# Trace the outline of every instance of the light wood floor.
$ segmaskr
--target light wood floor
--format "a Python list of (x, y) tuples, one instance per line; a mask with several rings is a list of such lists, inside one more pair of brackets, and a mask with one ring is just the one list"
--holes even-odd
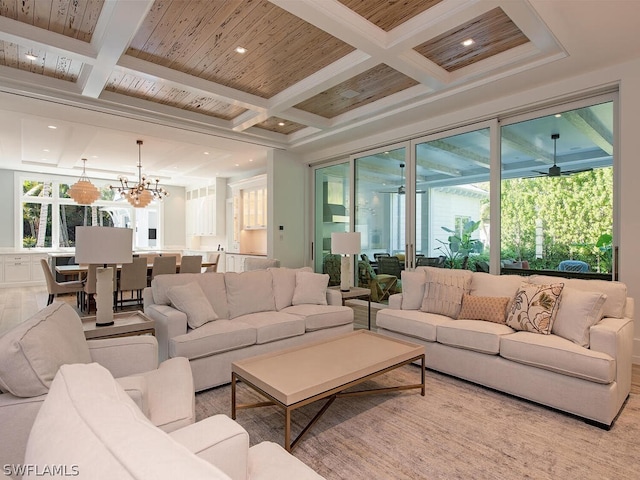
[[(8, 288), (0, 289), (0, 335), (6, 331), (34, 314), (46, 306), (48, 295), (45, 285), (36, 287)], [(347, 302), (354, 310), (355, 321), (358, 326), (366, 328), (367, 320), (367, 305), (366, 301)], [(635, 394), (640, 394), (640, 365), (633, 365), (631, 391)], [(75, 295), (65, 295), (57, 298), (67, 302), (76, 309), (81, 316), (86, 315), (76, 308)], [(375, 329), (375, 316), (380, 306), (372, 305), (371, 316), (372, 329)]]

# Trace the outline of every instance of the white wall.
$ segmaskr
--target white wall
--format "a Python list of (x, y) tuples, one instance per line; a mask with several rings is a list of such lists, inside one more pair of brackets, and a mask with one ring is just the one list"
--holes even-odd
[[(617, 152), (620, 164), (617, 172), (618, 214), (619, 237), (615, 239), (620, 251), (619, 280), (627, 284), (629, 296), (640, 302), (640, 255), (636, 253), (640, 235), (640, 189), (637, 185), (640, 180), (640, 148), (637, 132), (640, 122), (640, 59), (629, 62), (610, 66), (583, 75), (548, 83), (536, 88), (482, 103), (478, 102), (456, 111), (434, 116), (432, 106), (426, 105), (417, 109), (424, 111), (424, 119), (419, 122), (402, 126), (366, 137), (360, 137), (340, 145), (317, 150), (303, 157), (306, 161), (312, 163), (368, 150), (376, 146), (388, 145), (398, 141), (481, 121), (506, 113), (528, 110), (538, 105), (543, 106), (582, 96), (586, 96), (619, 87), (618, 137)], [(640, 315), (635, 315), (634, 363), (640, 364)]]
[(309, 170), (308, 166), (301, 163), (298, 156), (281, 150), (271, 150), (268, 155), (267, 161), (268, 165), (268, 253), (269, 258), (279, 258), (282, 267), (300, 267), (307, 264), (309, 239), (308, 234), (310, 226), (305, 215), (309, 199), (307, 190)]
[(14, 204), (15, 200), (14, 183), (14, 172), (11, 170), (0, 170), (0, 203), (3, 207), (0, 210), (0, 248), (14, 248)]

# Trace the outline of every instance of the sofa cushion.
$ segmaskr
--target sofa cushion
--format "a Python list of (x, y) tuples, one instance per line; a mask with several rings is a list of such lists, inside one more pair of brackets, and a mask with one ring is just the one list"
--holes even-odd
[(179, 274), (156, 276), (151, 283), (154, 304), (163, 305), (170, 305), (171, 303), (168, 294), (169, 289), (175, 286), (184, 285), (193, 282), (197, 282), (214, 310), (219, 318), (228, 318), (228, 310), (225, 285), (224, 274), (215, 272), (209, 272), (205, 273), (199, 273)]
[(198, 479), (229, 479), (219, 469), (199, 458), (149, 422), (106, 369), (95, 363), (86, 365), (65, 365), (61, 367), (51, 386), (50, 391), (37, 416), (29, 436), (24, 464), (39, 466), (38, 470), (55, 465), (66, 467), (67, 475), (100, 480), (114, 479), (150, 479), (157, 480), (181, 478)]
[(268, 268), (268, 270), (272, 275), (275, 298), (276, 310), (282, 310), (282, 309), (292, 305), (292, 301), (296, 284), (296, 273), (300, 271), (309, 272), (314, 272), (310, 267), (304, 267), (296, 269), (282, 267), (280, 268)]
[(329, 275), (303, 271), (298, 271), (296, 274), (296, 283), (292, 300), (292, 305), (310, 304), (323, 305), (327, 305), (326, 291), (329, 280)]
[(508, 315), (506, 324), (516, 330), (521, 330), (548, 335), (551, 331), (560, 303), (560, 298), (564, 284), (562, 283), (544, 284), (535, 284), (523, 283), (514, 298)]
[(262, 312), (250, 314), (242, 316), (239, 320), (243, 323), (247, 324), (255, 328), (256, 332), (256, 343), (261, 344), (305, 334), (305, 321), (302, 317), (288, 313), (271, 311), (272, 312)]
[(457, 318), (461, 307), (462, 299), (464, 293), (469, 293), (472, 271), (462, 270), (445, 269), (433, 267), (426, 267), (425, 293), (423, 299), (421, 310), (425, 312), (440, 314), (453, 318)]
[(306, 332), (315, 331), (338, 326), (348, 324), (353, 322), (353, 310), (348, 307), (329, 305), (325, 306), (321, 305), (304, 304), (287, 307), (281, 312), (292, 314), (304, 318)]
[(424, 296), (426, 277), (424, 267), (419, 267), (414, 271), (403, 270), (401, 273), (402, 287), (402, 303), (401, 308), (404, 310), (420, 310)]
[(604, 304), (607, 297), (605, 293), (583, 291), (568, 287), (564, 287), (562, 294), (559, 309), (555, 320), (551, 332), (584, 347), (589, 347), (589, 328), (594, 325), (602, 319)]
[(275, 302), (272, 278), (271, 272), (267, 270), (257, 270), (239, 273), (233, 272), (225, 272), (225, 280), (230, 319), (249, 314), (259, 312), (275, 311)]
[(500, 339), (502, 336), (514, 333), (513, 329), (503, 324), (496, 323), (477, 320), (452, 320), (443, 323), (437, 326), (437, 342), (445, 345), (472, 350), (488, 354), (497, 355), (500, 350)]
[(437, 337), (437, 326), (452, 320), (448, 317), (437, 314), (426, 313), (418, 310), (396, 310), (391, 308), (379, 310), (376, 317), (376, 325), (381, 328), (398, 333), (426, 341), (435, 342)]
[(224, 319), (208, 323), (197, 329), (189, 331), (188, 333), (171, 338), (169, 342), (169, 357), (175, 357), (181, 356), (190, 359), (200, 358), (246, 347), (256, 343), (257, 333), (255, 328), (242, 322)]
[(11, 393), (19, 397), (31, 397), (46, 394), (60, 366), (64, 364), (77, 363), (90, 363), (92, 360), (84, 334), (81, 320), (75, 310), (67, 303), (55, 302), (0, 336), (0, 390)]
[(193, 329), (197, 328), (211, 321), (216, 320), (218, 316), (207, 299), (198, 282), (191, 282), (183, 285), (177, 285), (169, 288), (167, 294), (172, 306), (178, 310), (186, 314), (188, 326)]
[(517, 332), (513, 334), (501, 337), (500, 356), (509, 360), (598, 383), (609, 384), (615, 380), (616, 360), (604, 353), (593, 351), (580, 346), (556, 335), (540, 335), (528, 332)]
[(506, 324), (507, 307), (511, 300), (510, 297), (479, 296), (464, 294), (460, 313), (457, 319), (465, 319), (489, 321), (495, 323)]
[(483, 272), (473, 272), (472, 276), (470, 289), (471, 295), (480, 296), (507, 297), (513, 298), (523, 282), (528, 282), (527, 277), (516, 275), (495, 275)]
[[(567, 279), (563, 278), (561, 281), (568, 287), (575, 289), (584, 291), (599, 292), (606, 294), (607, 298), (603, 307), (603, 315), (606, 317), (623, 318), (625, 314), (625, 310), (627, 294), (627, 287), (624, 283), (615, 281), (576, 279)], [(560, 280), (557, 277), (544, 276), (540, 275), (533, 275), (528, 279), (532, 283), (541, 284), (557, 282)]]

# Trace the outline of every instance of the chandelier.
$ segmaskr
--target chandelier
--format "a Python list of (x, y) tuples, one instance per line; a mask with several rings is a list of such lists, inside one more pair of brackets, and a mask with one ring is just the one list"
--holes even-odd
[(156, 199), (161, 200), (169, 194), (165, 189), (159, 186), (159, 179), (155, 178), (155, 185), (142, 174), (141, 153), (142, 140), (137, 140), (138, 148), (138, 183), (134, 185), (130, 185), (126, 176), (119, 176), (120, 186), (109, 186), (110, 189), (119, 193), (121, 197), (126, 199), (134, 208), (145, 208), (152, 200)]
[(83, 157), (83, 169), (80, 177), (77, 182), (68, 189), (67, 193), (78, 205), (89, 205), (99, 198), (101, 194), (97, 187), (94, 186), (86, 175), (85, 167), (87, 159)]

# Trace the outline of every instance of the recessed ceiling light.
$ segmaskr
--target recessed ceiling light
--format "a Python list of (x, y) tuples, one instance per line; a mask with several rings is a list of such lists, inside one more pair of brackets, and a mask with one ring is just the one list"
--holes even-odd
[(49, 152), (49, 149), (43, 149), (43, 152)]
[(210, 152), (206, 151), (202, 153), (205, 155), (209, 155), (209, 153)]
[(51, 129), (57, 129), (57, 126), (52, 125), (48, 125), (48, 128)]
[(249, 162), (253, 162), (253, 159), (249, 159)]
[(38, 59), (37, 55), (30, 51), (25, 54), (25, 56), (26, 58), (33, 61)]
[(476, 42), (474, 40), (470, 38), (462, 42), (462, 45), (467, 47), (472, 45)]
[(556, 114), (555, 117), (557, 118), (559, 118), (563, 115), (559, 114)]
[(344, 98), (349, 99), (353, 98), (361, 94), (360, 93), (360, 92), (350, 89), (340, 93), (339, 95)]
[(237, 167), (241, 166), (237, 163), (234, 165)]
[(246, 48), (239, 46), (238, 45), (235, 49), (235, 52), (242, 54), (246, 53)]
[(286, 124), (283, 122), (279, 122), (278, 124), (279, 126), (283, 126)]

